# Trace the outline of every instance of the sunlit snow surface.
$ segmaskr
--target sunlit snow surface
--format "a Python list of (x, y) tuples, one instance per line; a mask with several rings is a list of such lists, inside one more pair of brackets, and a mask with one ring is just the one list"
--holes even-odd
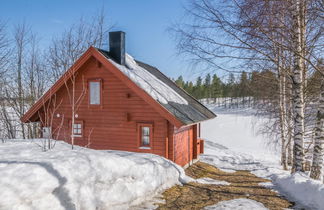
[(166, 104), (170, 102), (181, 104), (188, 104), (187, 100), (182, 97), (169, 86), (163, 82), (155, 76), (137, 64), (133, 57), (126, 53), (126, 66), (120, 65), (111, 59), (108, 60), (114, 65), (130, 79), (146, 92), (153, 98), (161, 103)]
[(63, 209), (85, 209), (89, 210), (102, 209), (126, 209), (143, 202), (164, 190), (176, 184), (180, 184), (187, 179), (182, 168), (167, 160), (159, 156), (151, 154), (144, 154), (116, 151), (100, 151), (77, 147), (71, 151), (71, 146), (63, 142), (57, 142), (55, 147), (52, 151), (43, 152), (37, 144), (42, 144), (39, 140), (32, 141), (14, 140), (9, 140), (5, 143), (0, 143), (0, 209), (52, 209), (56, 210)]
[(265, 145), (270, 140), (266, 137), (261, 135), (256, 135), (258, 130), (262, 124), (266, 119), (259, 119), (254, 116), (255, 111), (249, 108), (227, 109), (219, 108), (213, 105), (206, 105), (216, 113), (218, 117), (209, 121), (202, 123), (202, 137), (205, 138), (205, 153), (201, 156), (201, 160), (217, 167), (225, 171), (229, 172), (237, 170), (248, 170), (260, 177), (271, 179), (274, 184), (260, 184), (278, 191), (292, 201), (296, 202), (298, 207), (304, 207), (308, 209), (324, 209), (324, 185), (319, 181), (312, 180), (305, 173), (298, 173), (291, 175), (289, 171), (285, 171), (281, 169), (279, 158), (280, 154)]
[[(143, 209), (140, 207), (154, 208), (152, 198), (171, 186), (192, 181), (208, 184), (228, 184), (217, 180), (205, 179), (194, 180), (185, 176), (183, 169), (171, 162), (157, 155), (115, 151), (99, 151), (78, 147), (71, 151), (71, 146), (63, 142), (58, 142), (52, 151), (43, 152), (37, 144), (39, 140), (32, 141), (28, 140), (12, 140), (0, 144), (0, 209), (90, 209), (135, 209)], [(257, 176), (271, 179), (274, 184), (259, 184), (277, 191), (284, 195), (290, 200), (296, 202), (298, 207), (303, 207), (307, 209), (324, 209), (324, 186), (321, 182), (312, 180), (305, 174), (299, 173), (292, 175), (287, 171), (283, 171), (280, 166), (278, 155), (265, 147), (266, 137), (255, 135), (260, 125), (256, 123), (257, 119), (253, 116), (254, 111), (250, 109), (227, 110), (210, 107), (219, 117), (202, 124), (202, 134), (205, 139), (205, 154), (201, 155), (201, 160), (228, 172), (234, 172), (238, 170), (249, 170)], [(221, 209), (251, 209), (262, 208), (259, 203), (248, 200), (236, 199), (216, 204), (208, 208)]]

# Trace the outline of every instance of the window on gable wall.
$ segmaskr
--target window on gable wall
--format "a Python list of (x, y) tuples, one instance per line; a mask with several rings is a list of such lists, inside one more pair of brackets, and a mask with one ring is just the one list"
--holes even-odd
[(139, 124), (138, 127), (140, 147), (142, 149), (151, 149), (153, 132), (151, 124)]
[(77, 123), (79, 122), (73, 124), (73, 135), (79, 137), (83, 136), (82, 135), (82, 126), (83, 128), (82, 123)]
[(90, 96), (89, 101), (90, 105), (100, 105), (101, 101), (101, 81), (99, 80), (94, 80), (89, 82)]

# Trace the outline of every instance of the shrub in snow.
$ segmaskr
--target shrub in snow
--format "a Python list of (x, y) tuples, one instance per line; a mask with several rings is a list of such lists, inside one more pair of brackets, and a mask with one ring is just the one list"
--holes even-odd
[(156, 155), (116, 151), (99, 151), (78, 147), (74, 150), (67, 144), (63, 142), (57, 142), (56, 146), (53, 150), (46, 152), (42, 152), (40, 148), (35, 144), (29, 141), (11, 141), (0, 145), (0, 209), (113, 209), (119, 208), (124, 209), (130, 206), (139, 204), (152, 197), (161, 191), (174, 185), (191, 180), (185, 176), (183, 169), (170, 161)]

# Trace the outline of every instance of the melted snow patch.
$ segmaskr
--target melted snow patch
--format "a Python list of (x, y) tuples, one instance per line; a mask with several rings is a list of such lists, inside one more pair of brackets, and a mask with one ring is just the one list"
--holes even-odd
[(196, 179), (195, 182), (203, 184), (207, 184), (220, 185), (230, 185), (230, 183), (225, 181), (217, 180), (210, 178), (198, 178), (200, 179)]
[(126, 66), (121, 65), (115, 62), (111, 59), (108, 60), (114, 65), (130, 79), (157, 101), (164, 104), (168, 104), (168, 102), (174, 102), (180, 104), (188, 104), (187, 100), (186, 100), (171, 88), (149, 72), (137, 64), (133, 57), (126, 53)]
[(267, 209), (263, 204), (253, 200), (247, 199), (243, 199), (243, 198), (241, 199), (235, 199), (226, 201), (222, 201), (214, 205), (205, 207), (204, 209), (207, 210), (244, 210), (248, 209), (259, 210), (265, 210)]
[(258, 185), (266, 188), (270, 188), (270, 189), (274, 188), (274, 184), (271, 182), (261, 182), (263, 183), (259, 183)]

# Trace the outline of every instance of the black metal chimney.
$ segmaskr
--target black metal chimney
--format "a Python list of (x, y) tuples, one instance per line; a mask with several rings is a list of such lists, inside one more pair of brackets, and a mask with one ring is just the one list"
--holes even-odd
[(125, 32), (121, 31), (115, 31), (113, 32), (109, 32), (109, 43), (110, 49), (109, 53), (112, 58), (118, 63), (122, 65), (125, 65)]

